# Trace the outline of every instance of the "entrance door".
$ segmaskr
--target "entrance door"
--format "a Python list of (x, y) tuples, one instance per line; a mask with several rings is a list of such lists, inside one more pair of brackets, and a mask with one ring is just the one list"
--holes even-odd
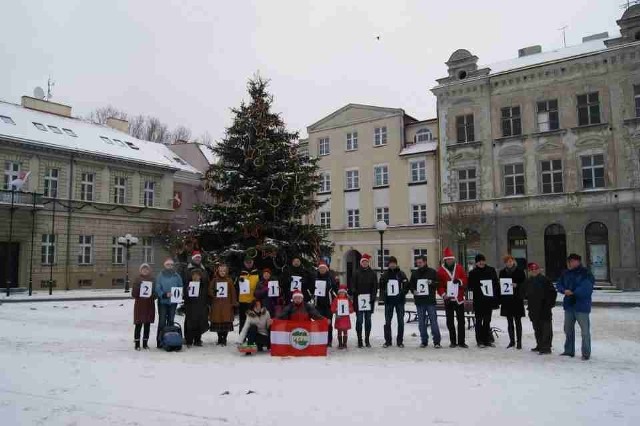
[(554, 281), (558, 279), (561, 273), (566, 267), (567, 250), (566, 245), (566, 233), (562, 225), (556, 224), (551, 224), (545, 230), (544, 240), (545, 252), (545, 272), (547, 277)]
[(0, 242), (0, 289), (5, 288), (8, 278), (11, 282), (11, 287), (18, 287), (19, 243), (11, 243), (11, 247), (9, 249), (9, 243), (4, 242)]
[(592, 222), (585, 228), (585, 236), (587, 251), (587, 265), (597, 281), (609, 281), (609, 261), (608, 254), (609, 250), (608, 235), (608, 229), (603, 223), (597, 222)]
[(519, 267), (526, 271), (527, 269), (527, 234), (524, 228), (520, 226), (513, 226), (508, 231), (507, 236), (508, 240), (509, 254), (514, 257)]
[(345, 254), (344, 263), (346, 267), (347, 286), (352, 289), (352, 285), (351, 287), (353, 277), (359, 266), (359, 263), (361, 258), (361, 254), (356, 250), (351, 250)]

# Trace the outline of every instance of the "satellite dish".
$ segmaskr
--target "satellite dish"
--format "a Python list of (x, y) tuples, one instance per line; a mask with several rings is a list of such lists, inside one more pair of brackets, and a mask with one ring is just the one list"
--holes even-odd
[(35, 88), (33, 92), (35, 98), (40, 99), (44, 99), (45, 97), (45, 93), (43, 89), (43, 88), (38, 86), (38, 87)]

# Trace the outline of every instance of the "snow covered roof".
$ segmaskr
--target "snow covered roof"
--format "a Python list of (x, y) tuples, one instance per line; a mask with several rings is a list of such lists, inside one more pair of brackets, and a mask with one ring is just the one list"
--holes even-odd
[(185, 161), (163, 144), (140, 140), (122, 132), (109, 127), (92, 123), (75, 118), (65, 117), (30, 109), (14, 104), (0, 101), (0, 137), (17, 141), (54, 148), (92, 154), (109, 159), (116, 159), (199, 174), (200, 172)]
[(198, 144), (198, 146), (203, 155), (206, 159), (209, 164), (214, 164), (218, 161), (212, 150), (207, 146), (203, 144)]
[(417, 143), (410, 145), (406, 147), (401, 151), (399, 155), (401, 156), (419, 154), (431, 152), (435, 152), (437, 150), (438, 142), (420, 142), (422, 143)]

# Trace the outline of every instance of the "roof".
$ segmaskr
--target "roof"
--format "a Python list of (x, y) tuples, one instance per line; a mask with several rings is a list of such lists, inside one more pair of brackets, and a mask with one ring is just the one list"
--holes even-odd
[(217, 161), (217, 159), (210, 147), (206, 145), (202, 144), (198, 144), (198, 146), (203, 155), (206, 159), (209, 164), (215, 164)]
[(369, 105), (349, 103), (307, 127), (308, 131), (322, 130), (333, 127), (335, 123), (331, 121), (348, 110), (357, 110), (368, 111), (367, 116), (363, 115), (354, 120), (350, 119), (340, 123), (338, 127), (340, 127), (364, 120), (372, 120), (394, 115), (404, 115), (417, 122), (417, 120), (405, 114), (404, 110), (399, 108), (388, 108)]
[[(109, 127), (92, 123), (76, 118), (65, 117), (30, 109), (14, 104), (0, 101), (0, 116), (10, 117), (10, 123), (0, 119), (0, 137), (51, 148), (92, 154), (108, 159), (115, 159), (194, 173), (200, 173), (194, 168), (163, 144), (140, 140), (122, 132)], [(33, 124), (38, 123), (40, 129)]]
[(435, 152), (437, 150), (438, 142), (422, 142), (420, 143), (413, 144), (406, 147), (401, 151), (399, 155), (401, 156), (419, 154), (431, 152)]

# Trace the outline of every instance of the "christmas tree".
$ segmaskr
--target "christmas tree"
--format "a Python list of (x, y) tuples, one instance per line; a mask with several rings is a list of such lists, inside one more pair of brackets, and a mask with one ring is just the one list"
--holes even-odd
[(257, 265), (283, 268), (294, 255), (301, 256), (305, 262), (313, 262), (321, 256), (330, 255), (330, 248), (326, 236), (326, 230), (314, 224), (305, 224), (303, 219), (314, 212), (322, 203), (313, 198), (319, 184), (317, 160), (298, 153), (298, 132), (288, 132), (280, 115), (271, 111), (274, 98), (267, 91), (268, 82), (258, 76), (248, 81), (249, 102), (241, 102), (240, 107), (232, 109), (234, 116), (233, 123), (226, 131), (225, 137), (212, 148), (219, 160), (205, 174), (205, 188), (211, 195), (214, 203), (197, 206), (202, 221), (195, 230), (202, 248), (214, 258), (222, 258), (237, 266), (245, 255), (255, 258)]

